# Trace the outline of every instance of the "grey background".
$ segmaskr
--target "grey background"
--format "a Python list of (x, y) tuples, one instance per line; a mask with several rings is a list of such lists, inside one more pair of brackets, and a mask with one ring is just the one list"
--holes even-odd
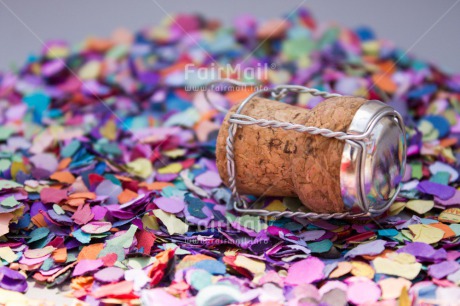
[(229, 25), (234, 17), (242, 13), (252, 13), (262, 20), (269, 18), (281, 16), (290, 12), (300, 4), (310, 7), (319, 22), (335, 22), (350, 27), (368, 25), (374, 29), (378, 36), (392, 41), (400, 47), (424, 59), (440, 65), (449, 72), (460, 72), (460, 0), (408, 0), (402, 1), (344, 0), (281, 0), (277, 1), (267, 0), (196, 0), (192, 1), (164, 0), (0, 0), (0, 71), (22, 64), (29, 54), (40, 52), (42, 45), (41, 40), (64, 38), (73, 43), (78, 43), (89, 35), (108, 36), (116, 28), (120, 26), (135, 30), (147, 25), (156, 25), (169, 14), (176, 12), (199, 12), (206, 16), (219, 18)]

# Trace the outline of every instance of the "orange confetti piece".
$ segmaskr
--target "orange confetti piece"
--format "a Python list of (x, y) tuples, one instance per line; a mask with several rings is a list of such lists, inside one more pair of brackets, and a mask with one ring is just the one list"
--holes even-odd
[(441, 140), (440, 141), (440, 146), (444, 147), (445, 148), (450, 147), (456, 144), (457, 144), (458, 140), (459, 139), (453, 138), (445, 138)]
[(85, 203), (85, 199), (83, 198), (80, 198), (76, 199), (71, 199), (67, 201), (67, 203), (68, 205), (76, 207), (84, 204)]
[(160, 74), (163, 75), (168, 75), (176, 71), (185, 71), (185, 66), (190, 63), (184, 61), (180, 61), (175, 64), (168, 67), (166, 67), (160, 71)]
[(176, 266), (176, 271), (184, 269), (194, 265), (195, 264), (200, 261), (207, 260), (215, 260), (215, 258), (202, 254), (198, 254), (194, 255), (186, 255)]
[(442, 223), (432, 223), (434, 224), (430, 224), (430, 226), (435, 227), (444, 231), (444, 235), (442, 239), (446, 239), (448, 238), (455, 237), (456, 235), (454, 231), (447, 225)]
[(59, 263), (63, 263), (66, 262), (67, 258), (67, 249), (65, 248), (61, 248), (54, 250), (52, 254), (52, 258), (53, 258), (55, 262)]
[(126, 189), (117, 196), (117, 197), (120, 204), (124, 204), (136, 198), (138, 195), (137, 193), (132, 191), (128, 189)]
[(339, 262), (337, 268), (334, 270), (332, 272), (329, 276), (329, 278), (338, 278), (349, 273), (353, 269), (353, 265), (349, 262)]
[(128, 294), (132, 292), (133, 290), (133, 283), (130, 281), (122, 281), (122, 282), (101, 286), (91, 293), (91, 295), (97, 299), (108, 296), (116, 296)]
[(81, 198), (93, 200), (96, 198), (96, 194), (92, 192), (77, 192), (79, 193), (74, 193), (69, 195), (68, 198), (70, 199)]
[(391, 78), (390, 76), (384, 73), (377, 73), (379, 74), (374, 74), (372, 77), (372, 82), (379, 88), (386, 92), (391, 93), (395, 92), (397, 90), (397, 86)]
[(70, 172), (66, 171), (59, 171), (61, 172), (56, 172), (51, 175), (50, 178), (57, 181), (61, 183), (71, 184), (75, 182), (75, 178)]
[(104, 244), (102, 243), (96, 243), (98, 244), (93, 244), (83, 247), (79, 254), (78, 255), (77, 260), (79, 261), (84, 259), (88, 259), (92, 260), (97, 259), (97, 257), (104, 247)]
[(70, 157), (66, 157), (68, 158), (65, 158), (60, 161), (57, 169), (59, 170), (63, 170), (67, 168), (70, 164), (72, 160)]
[(38, 227), (46, 227), (48, 226), (42, 214), (38, 214), (31, 218), (32, 223)]
[(119, 175), (115, 175), (115, 176), (118, 180), (126, 182), (130, 182), (134, 180), (128, 177)]
[(75, 290), (85, 289), (89, 289), (91, 286), (93, 282), (94, 278), (91, 276), (79, 276), (71, 279), (71, 288)]
[(390, 75), (394, 73), (395, 72), (395, 68), (396, 66), (393, 61), (389, 60), (387, 61), (382, 62), (378, 64), (377, 64), (381, 71), (382, 72), (386, 74), (390, 74)]
[(152, 190), (161, 190), (166, 187), (170, 186), (174, 186), (174, 184), (167, 182), (155, 182), (151, 183), (142, 183), (138, 185), (141, 187), (142, 187), (146, 188), (151, 191)]

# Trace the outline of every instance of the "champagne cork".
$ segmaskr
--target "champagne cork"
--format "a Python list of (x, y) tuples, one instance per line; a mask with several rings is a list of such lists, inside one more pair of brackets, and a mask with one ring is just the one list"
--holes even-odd
[[(309, 210), (319, 213), (330, 213), (343, 212), (350, 209), (344, 202), (345, 177), (343, 173), (345, 167), (349, 167), (349, 161), (344, 158), (346, 142), (335, 138), (328, 138), (323, 136), (271, 127), (262, 127), (255, 125), (238, 126), (234, 139), (234, 157), (236, 172), (235, 176), (237, 191), (241, 194), (249, 194), (257, 196), (279, 196), (298, 197)], [(357, 97), (335, 97), (323, 101), (314, 108), (310, 110), (263, 98), (254, 98), (245, 105), (242, 114), (258, 119), (274, 120), (289, 123), (328, 129), (333, 131), (347, 132), (360, 108), (366, 109), (368, 113), (369, 106), (362, 107), (370, 101)], [(224, 182), (228, 185), (229, 181), (226, 152), (226, 142), (228, 135), (230, 117), (235, 113), (239, 105), (235, 105), (230, 110), (224, 120), (217, 139), (216, 156), (218, 170)], [(368, 192), (372, 198), (382, 190), (374, 191), (370, 186)], [(362, 122), (362, 118), (356, 119), (354, 124)], [(365, 117), (366, 113), (361, 110), (360, 117)], [(401, 172), (398, 167), (397, 171), (396, 176)], [(385, 193), (384, 197), (389, 198)]]

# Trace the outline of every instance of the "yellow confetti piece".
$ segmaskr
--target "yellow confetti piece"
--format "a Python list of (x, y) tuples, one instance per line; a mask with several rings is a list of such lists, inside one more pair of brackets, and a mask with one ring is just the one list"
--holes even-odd
[(116, 127), (117, 129), (115, 122), (112, 120), (110, 120), (106, 122), (106, 124), (99, 129), (101, 135), (108, 139), (109, 140), (115, 140), (116, 138)]
[(80, 79), (85, 80), (95, 79), (99, 76), (101, 69), (101, 65), (99, 61), (90, 61), (84, 65), (79, 71), (78, 76), (79, 74)]
[(408, 293), (408, 289), (405, 287), (403, 287), (401, 293), (399, 297), (399, 306), (409, 306), (411, 305), (411, 301)]
[(421, 120), (418, 126), (418, 128), (422, 133), (423, 134), (422, 138), (423, 142), (427, 142), (438, 139), (439, 135), (439, 133), (437, 129), (436, 130), (432, 123), (426, 120)]
[(25, 165), (21, 162), (13, 161), (11, 165), (11, 177), (12, 175), (13, 179), (16, 179), (16, 176), (19, 171), (26, 173), (28, 173), (28, 171)]
[(423, 243), (433, 244), (438, 242), (442, 239), (444, 235), (444, 231), (440, 229), (428, 225), (422, 224), (414, 224), (416, 225), (412, 225), (408, 226), (408, 227), (414, 236), (412, 240), (414, 242), (425, 242)]
[(16, 254), (12, 251), (10, 247), (1, 247), (0, 250), (0, 258), (10, 263), (14, 262), (17, 258)]
[(402, 278), (387, 278), (378, 282), (379, 285), (382, 291), (382, 293), (381, 298), (385, 300), (388, 299), (395, 299), (399, 297), (401, 295), (403, 288), (409, 289), (411, 287), (411, 283), (409, 280)]
[(175, 173), (179, 173), (182, 169), (182, 165), (179, 163), (171, 163), (165, 167), (158, 169), (158, 173), (161, 174)]
[(69, 54), (69, 48), (65, 46), (51, 46), (47, 51), (47, 57), (51, 59), (63, 58), (68, 56)]
[(388, 211), (388, 214), (391, 216), (397, 215), (405, 208), (406, 204), (405, 202), (394, 202), (390, 207)]
[(373, 268), (368, 264), (360, 261), (352, 261), (351, 264), (352, 265), (351, 274), (355, 276), (360, 276), (365, 277), (371, 279), (373, 279), (375, 272)]
[(246, 269), (255, 275), (258, 275), (264, 273), (265, 271), (266, 266), (264, 262), (258, 260), (252, 259), (242, 255), (238, 255), (234, 263), (238, 266)]
[(156, 230), (159, 230), (159, 227), (157, 219), (154, 215), (150, 215), (146, 214), (142, 217), (142, 222), (145, 228)]
[(416, 262), (416, 257), (411, 254), (407, 253), (393, 253), (388, 256), (390, 259), (402, 264), (411, 264)]
[(145, 158), (140, 158), (128, 163), (126, 166), (128, 167), (128, 171), (133, 174), (143, 178), (148, 178), (153, 172), (153, 168), (150, 160), (149, 160)]
[(378, 257), (372, 261), (376, 273), (397, 276), (405, 278), (411, 280), (415, 278), (419, 274), (422, 267), (421, 263), (403, 264), (393, 260), (386, 258)]
[(405, 240), (408, 240), (412, 241), (414, 235), (412, 234), (410, 230), (404, 229), (406, 230), (401, 230), (401, 234), (407, 239)]
[(406, 208), (407, 208), (419, 214), (424, 214), (431, 210), (434, 206), (434, 201), (432, 200), (412, 200), (408, 202), (407, 201)]
[(183, 156), (187, 151), (184, 149), (173, 149), (175, 150), (171, 150), (163, 152), (164, 155), (173, 158), (175, 158)]
[(266, 210), (271, 211), (285, 211), (286, 209), (287, 208), (283, 205), (282, 201), (278, 200), (273, 200), (269, 205), (265, 207)]
[(167, 227), (168, 232), (170, 235), (177, 234), (183, 234), (187, 232), (188, 230), (188, 225), (179, 219), (174, 215), (169, 213), (167, 213), (160, 209), (157, 209), (153, 211), (153, 212), (156, 217), (161, 220), (163, 224)]
[(449, 208), (440, 213), (438, 220), (445, 223), (460, 223), (460, 208)]

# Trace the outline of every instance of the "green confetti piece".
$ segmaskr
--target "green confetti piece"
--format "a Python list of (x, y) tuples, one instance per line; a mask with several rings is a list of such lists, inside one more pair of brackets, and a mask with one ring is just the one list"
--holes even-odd
[(53, 205), (53, 209), (56, 213), (56, 214), (60, 215), (64, 215), (65, 213), (65, 212), (59, 205), (55, 204)]
[(108, 241), (107, 242), (107, 246), (112, 246), (116, 245), (121, 246), (124, 248), (129, 248), (131, 245), (133, 241), (134, 236), (138, 228), (137, 226), (133, 225), (131, 225), (127, 232), (123, 234)]
[(13, 181), (5, 180), (0, 180), (0, 190), (9, 189), (18, 188), (24, 186)]
[(127, 266), (133, 269), (142, 269), (152, 264), (152, 263), (156, 261), (154, 258), (155, 257), (135, 257), (127, 259)]
[(411, 165), (412, 173), (412, 178), (421, 179), (423, 176), (422, 168), (422, 164), (419, 162), (415, 162), (410, 164)]
[(74, 155), (77, 152), (81, 145), (79, 141), (75, 140), (74, 140), (71, 142), (63, 148), (62, 148), (61, 152), (61, 156), (64, 157), (70, 157)]
[(39, 227), (41, 228), (37, 228), (30, 233), (29, 235), (30, 241), (29, 239), (28, 244), (42, 239), (48, 236), (50, 232), (50, 231), (48, 228), (44, 227)]
[(432, 182), (437, 183), (444, 185), (448, 185), (450, 176), (450, 173), (441, 171), (433, 175), (433, 176), (428, 180)]
[(315, 44), (311, 39), (307, 38), (299, 38), (295, 39), (290, 39), (283, 42), (282, 47), (282, 51), (286, 57), (290, 60), (296, 60), (301, 57), (308, 56), (314, 48)]
[(15, 131), (11, 128), (7, 127), (0, 127), (0, 141), (4, 141), (8, 139), (14, 132)]
[(108, 245), (99, 253), (98, 258), (101, 258), (109, 254), (113, 253), (117, 255), (117, 260), (119, 261), (123, 261), (125, 258), (125, 253), (123, 247), (118, 245)]
[(212, 275), (208, 272), (204, 270), (199, 270), (199, 269), (195, 271), (191, 275), (190, 279), (191, 285), (194, 289), (199, 290), (200, 290), (212, 284)]
[(47, 271), (48, 271), (52, 268), (54, 264), (54, 260), (51, 258), (47, 258), (40, 267), (40, 270)]
[(460, 236), (460, 224), (450, 224), (449, 226), (454, 232), (456, 236)]
[(310, 249), (312, 253), (323, 253), (327, 252), (332, 248), (333, 244), (329, 239), (326, 239), (318, 242), (308, 243), (307, 245), (308, 249)]
[(1, 205), (5, 207), (14, 207), (21, 203), (17, 201), (14, 196), (11, 196), (5, 199), (1, 202)]
[(266, 226), (260, 222), (260, 218), (256, 216), (243, 215), (245, 216), (239, 217), (235, 220), (235, 221), (241, 225), (242, 227), (254, 230), (255, 232), (259, 232), (263, 229), (267, 227)]
[(0, 171), (2, 171), (2, 172), (9, 169), (10, 168), (12, 163), (11, 162), (10, 160), (5, 159), (1, 159), (0, 162)]

